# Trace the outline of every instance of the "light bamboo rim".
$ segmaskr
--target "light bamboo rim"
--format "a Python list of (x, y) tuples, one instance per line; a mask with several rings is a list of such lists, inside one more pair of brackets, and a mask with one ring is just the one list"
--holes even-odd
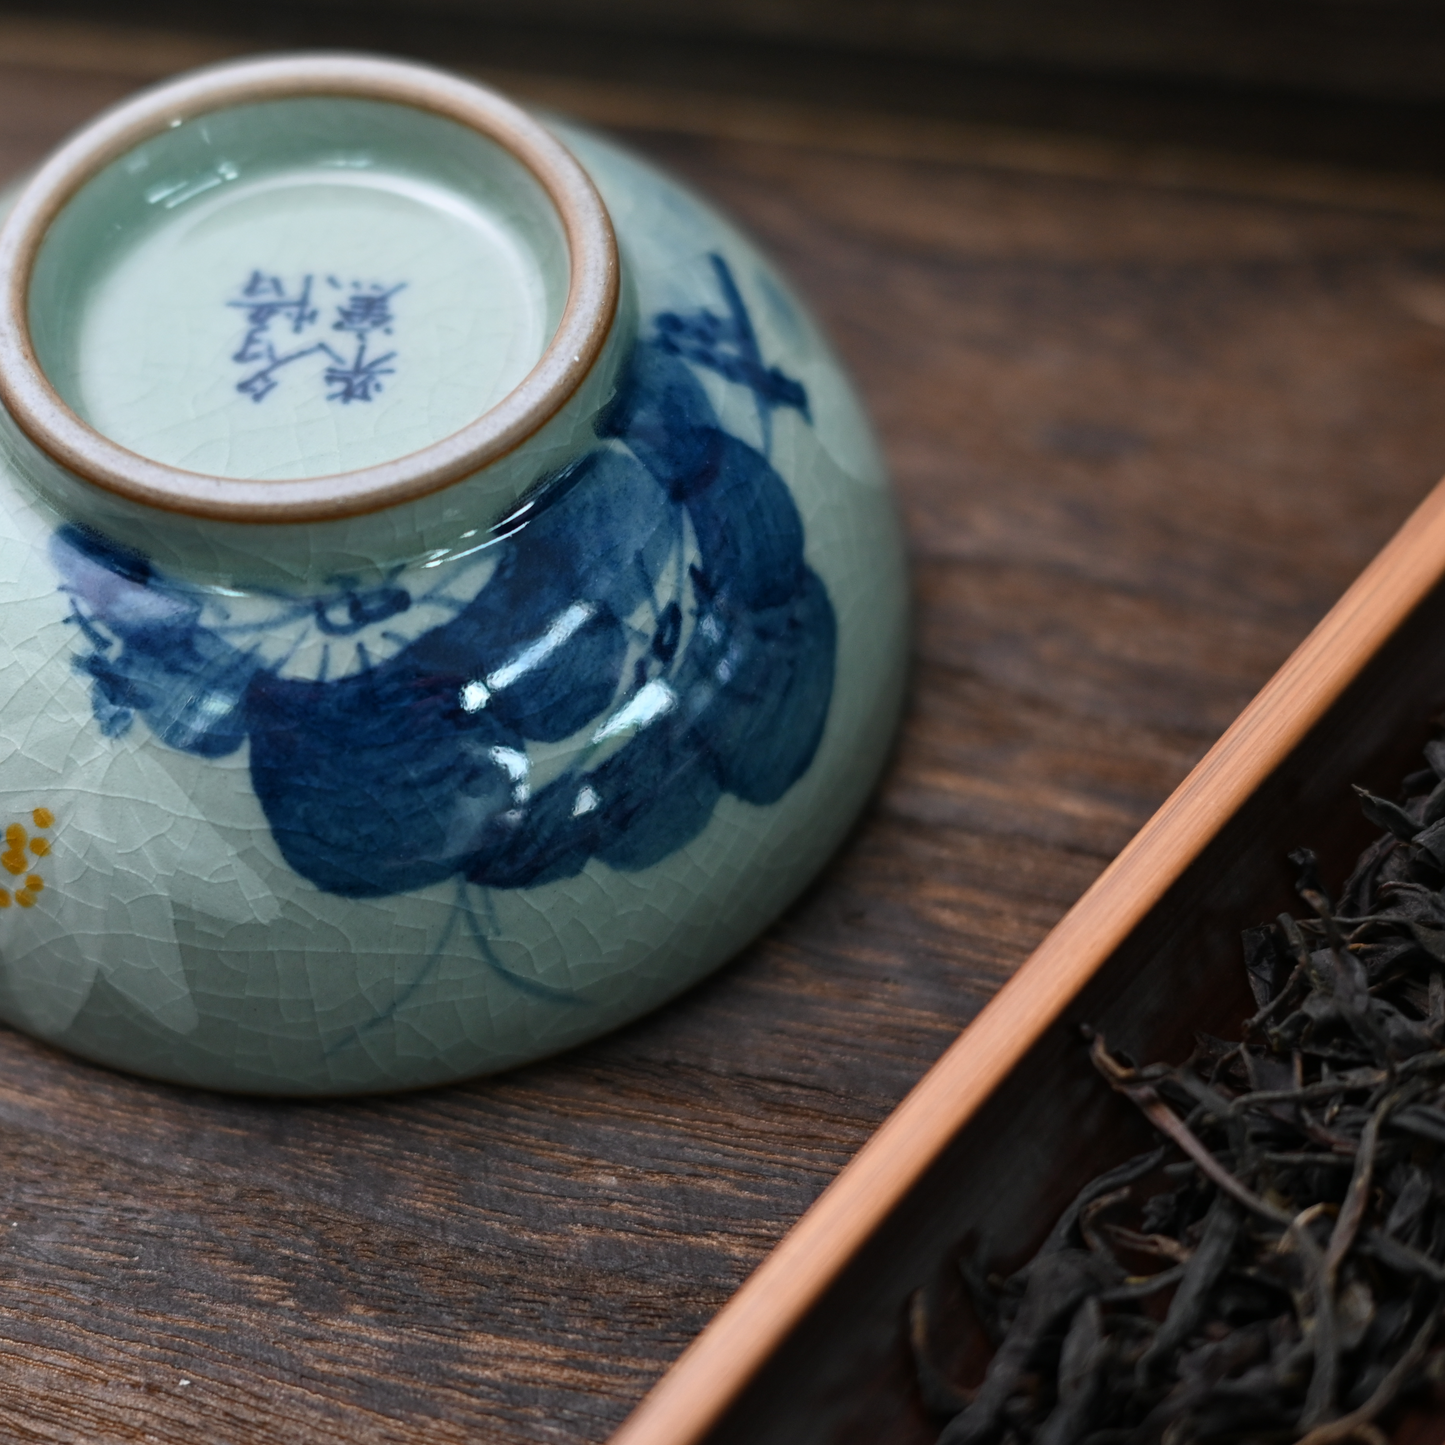
[[(619, 266), (615, 236), (605, 205), (583, 168), (560, 141), (519, 107), (485, 87), (425, 66), (340, 52), (266, 58), (218, 65), (150, 90), (104, 114), (65, 144), (26, 185), (0, 232), (0, 399), (25, 435), (48, 457), (79, 477), (120, 497), (171, 512), (237, 522), (306, 522), (364, 514), (422, 497), (476, 473), (521, 445), (564, 407), (600, 356), (619, 304)], [(466, 126), (499, 144), (532, 173), (557, 211), (569, 254), (569, 290), (560, 323), (536, 365), (511, 393), (462, 429), (424, 448), (375, 466), (316, 477), (268, 481), (222, 477), (165, 465), (124, 448), (84, 422), (57, 393), (38, 362), (30, 331), (27, 298), (40, 244), (64, 205), (98, 172), (133, 148), (179, 122), (225, 108), (300, 97), (366, 99), (415, 107)]]

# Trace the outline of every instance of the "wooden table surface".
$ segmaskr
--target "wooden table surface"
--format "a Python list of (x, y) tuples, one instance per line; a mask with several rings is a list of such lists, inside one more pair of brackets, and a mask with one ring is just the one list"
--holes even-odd
[[(401, 1098), (315, 1105), (238, 1100), (124, 1078), (0, 1029), (0, 1438), (44, 1442), (600, 1442), (1208, 746), (1445, 468), (1445, 194), (1427, 186), (969, 130), (564, 84), (521, 77), (522, 91), (606, 121), (743, 219), (799, 282), (850, 363), (884, 438), (910, 535), (917, 610), (911, 700), (897, 754), (867, 815), (816, 886), (754, 948), (673, 1005), (611, 1038), (503, 1077)], [(0, 173), (15, 174), (94, 110), (205, 50), (0, 23)]]

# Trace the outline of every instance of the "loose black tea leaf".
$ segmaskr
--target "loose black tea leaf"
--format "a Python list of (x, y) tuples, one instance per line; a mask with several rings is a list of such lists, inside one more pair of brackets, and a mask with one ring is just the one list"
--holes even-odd
[(1137, 1066), (1091, 1034), (1091, 1057), (1104, 1079), (1163, 1135), (1164, 1146), (1098, 1177), (1080, 1192), (1031, 1261), (1000, 1281), (976, 1255), (960, 1260), (968, 1295), (996, 1348), (981, 1384), (973, 1392), (954, 1388), (929, 1355), (929, 1298), (921, 1291), (910, 1301), (910, 1329), (926, 1408), (946, 1420), (939, 1445), (1347, 1445), (1386, 1445), (1378, 1419), (1405, 1394), (1445, 1381), (1445, 739), (1427, 745), (1429, 768), (1408, 777), (1396, 802), (1356, 788), (1362, 811), (1383, 834), (1362, 853), (1336, 901), (1307, 849), (1291, 854), (1305, 911), (1244, 932), (1244, 966), (1257, 1010), (1233, 1042), (1202, 1036), (1184, 1064)]

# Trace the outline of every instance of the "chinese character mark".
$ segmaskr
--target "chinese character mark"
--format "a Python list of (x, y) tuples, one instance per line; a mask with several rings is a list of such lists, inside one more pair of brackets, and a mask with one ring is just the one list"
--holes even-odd
[[(319, 322), (319, 308), (312, 303), (313, 276), (307, 275), (294, 293), (288, 291), (281, 278), (254, 270), (238, 298), (225, 303), (246, 313), (247, 331), (232, 360), (248, 365), (259, 361), (262, 365), (238, 382), (236, 389), (259, 404), (278, 384), (276, 374), (282, 367), (316, 354), (330, 361), (323, 374), (328, 400), (343, 402), (370, 401), (382, 386), (381, 378), (395, 374), (395, 350), (368, 359), (367, 340), (373, 333), (391, 334), (393, 319), (390, 302), (406, 283), (389, 288), (353, 282), (348, 297), (339, 305), (332, 330), (351, 334), (355, 339), (355, 350), (349, 359), (323, 339), (290, 351), (278, 351), (274, 338), (277, 331), (298, 335)], [(327, 277), (327, 284), (338, 290), (344, 289), (335, 277)]]
[(264, 340), (276, 320), (289, 321), (291, 333), (298, 335), (318, 318), (318, 312), (310, 303), (312, 276), (305, 276), (298, 294), (289, 297), (280, 278), (253, 271), (238, 300), (227, 301), (227, 306), (245, 311), (248, 329), (240, 348), (232, 359), (243, 363), (265, 359), (272, 348)]
[(365, 339), (359, 341), (356, 354), (349, 364), (345, 364), (337, 357), (337, 364), (326, 369), (325, 378), (327, 385), (336, 388), (328, 393), (328, 400), (338, 400), (344, 403), (355, 401), (370, 401), (376, 391), (382, 389), (381, 377), (394, 374), (394, 368), (385, 365), (396, 357), (393, 351), (368, 361), (365, 356)]
[[(394, 350), (368, 360), (366, 353), (368, 337), (377, 331), (390, 336), (393, 319), (390, 307), (391, 298), (404, 288), (404, 283), (385, 289), (378, 285), (366, 287), (353, 283), (350, 295), (338, 308), (338, 317), (331, 330), (353, 334), (356, 339), (355, 353), (348, 364), (336, 357), (336, 365), (326, 368), (325, 383), (335, 389), (328, 393), (328, 399), (341, 402), (370, 401), (382, 387), (381, 377), (394, 374), (395, 368), (386, 364), (396, 358)], [(334, 277), (328, 277), (328, 284), (337, 289), (342, 289)]]
[[(365, 288), (354, 282), (351, 295), (338, 309), (338, 319), (333, 325), (333, 330), (355, 333), (360, 339), (377, 329), (390, 335), (393, 319), (390, 309), (391, 298), (404, 288), (404, 282), (385, 291), (378, 285)], [(328, 277), (328, 284), (340, 290), (340, 284), (332, 277)]]
[(244, 394), (249, 395), (253, 401), (259, 402), (275, 388), (277, 384), (274, 374), (280, 367), (317, 353), (323, 353), (337, 360), (336, 353), (322, 341), (312, 345), (284, 355), (278, 355), (273, 347), (268, 343), (260, 355), (247, 359), (264, 359), (267, 364), (238, 383), (236, 389)]

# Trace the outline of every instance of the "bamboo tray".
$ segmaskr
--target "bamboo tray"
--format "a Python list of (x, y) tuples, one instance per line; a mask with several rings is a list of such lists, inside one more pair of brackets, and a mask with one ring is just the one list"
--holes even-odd
[[(943, 1278), (954, 1248), (968, 1234), (987, 1239), (994, 1259), (1019, 1262), (1038, 1245), (1061, 1208), (1091, 1176), (1148, 1145), (1147, 1127), (1093, 1074), (1078, 1032), (1086, 1021), (1137, 1058), (1183, 1057), (1197, 1029), (1223, 1034), (1252, 1010), (1239, 961), (1239, 931), (1296, 904), (1286, 853), (1303, 843), (1318, 852), (1327, 878), (1339, 878), (1374, 832), (1350, 800), (1352, 782), (1389, 794), (1418, 758), (1432, 716), (1445, 709), (1445, 488), (1440, 484), (1153, 817), (908, 1097), (614, 1436), (613, 1445), (794, 1445), (930, 1441), (937, 1436), (918, 1405), (903, 1339), (903, 1301), (924, 1281)], [(1400, 1427), (1400, 1440), (1438, 1441), (1445, 1415), (1417, 1416)]]

